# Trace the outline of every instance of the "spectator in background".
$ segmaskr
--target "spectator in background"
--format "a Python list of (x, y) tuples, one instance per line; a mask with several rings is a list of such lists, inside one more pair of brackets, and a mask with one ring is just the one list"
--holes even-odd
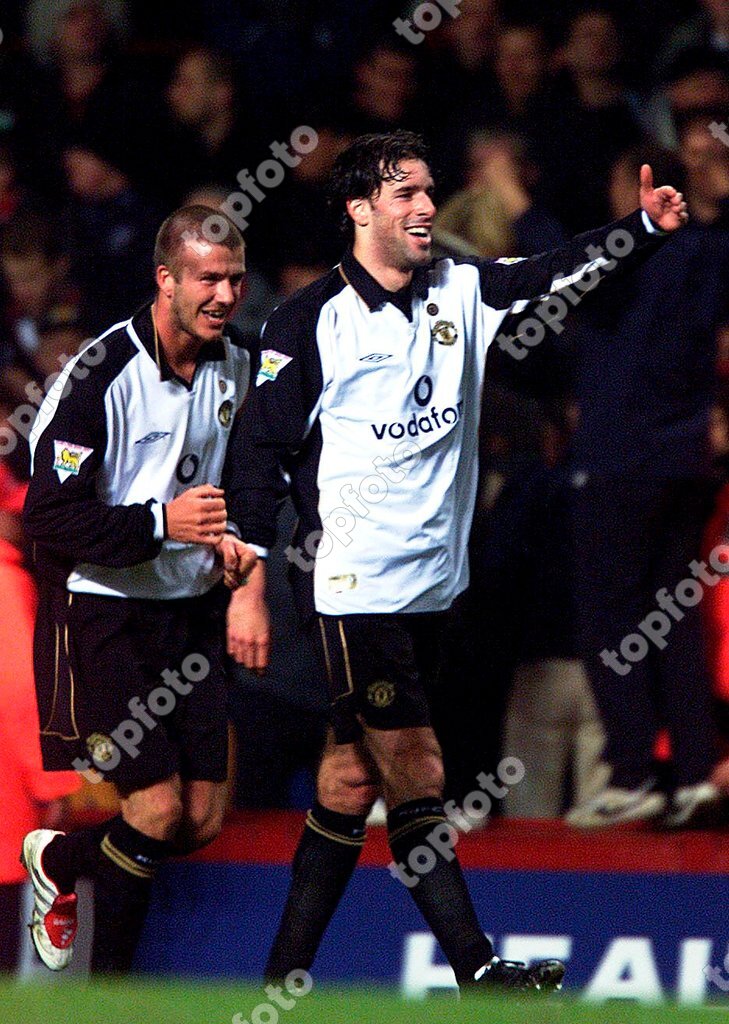
[(415, 107), (419, 76), (418, 53), (416, 48), (388, 33), (367, 42), (362, 48), (353, 68), (351, 89), (347, 104), (338, 119), (343, 131), (350, 136), (391, 130), (401, 127), (411, 127), (418, 119)]
[(162, 162), (164, 173), (186, 179), (187, 189), (213, 180), (234, 188), (236, 174), (245, 167), (253, 171), (263, 156), (263, 147), (259, 135), (259, 125), (252, 119), (251, 107), (240, 94), (232, 62), (223, 54), (201, 46), (195, 46), (185, 51), (176, 63), (166, 94), (172, 140), (179, 148), (168, 153)]
[(554, 248), (567, 239), (557, 220), (532, 199), (538, 182), (539, 169), (528, 155), (526, 142), (518, 136), (504, 132), (479, 132), (471, 137), (468, 149), (468, 168), (465, 189), (452, 196), (438, 212), (435, 223), (437, 228), (456, 235), (468, 243), (468, 251), (483, 256), (528, 256)]
[(526, 773), (520, 785), (510, 789), (504, 801), (505, 815), (512, 817), (559, 817), (570, 803), (583, 804), (603, 790), (610, 778), (610, 768), (602, 759), (606, 739), (585, 667), (579, 657), (576, 623), (575, 556), (571, 522), (574, 493), (582, 484), (581, 476), (572, 471), (565, 456), (575, 424), (574, 407), (566, 405), (560, 426), (553, 425), (547, 439), (559, 442), (545, 448), (545, 467), (522, 482), (522, 543), (514, 565), (520, 599), (518, 610), (518, 661), (505, 715), (502, 754), (521, 759)]
[(318, 141), (315, 149), (302, 156), (296, 166), (286, 170), (286, 176), (274, 195), (261, 206), (252, 222), (250, 234), (251, 250), (269, 275), (277, 284), (280, 294), (289, 295), (318, 277), (338, 261), (341, 244), (336, 228), (332, 225), (326, 198), (326, 184), (330, 170), (339, 154), (353, 139), (345, 130), (330, 124), (320, 124), (315, 120)]
[(434, 102), (433, 115), (437, 126), (445, 124), (454, 111), (463, 106), (472, 107), (482, 94), (485, 86), (490, 86), (493, 80), (490, 65), (494, 55), (499, 21), (498, 0), (460, 0), (458, 17), (444, 17), (439, 27), (426, 35), (424, 44), (430, 57), (430, 65), (427, 70), (427, 95)]
[[(65, 239), (56, 219), (30, 211), (20, 211), (0, 231), (0, 282), (4, 288), (6, 300), (0, 311), (2, 334), (0, 341), (0, 392), (15, 411), (13, 426), (27, 439), (33, 417), (33, 407), (39, 405), (48, 389), (47, 385), (78, 350), (84, 338), (80, 325), (79, 291), (69, 279), (69, 257), (64, 245)], [(19, 444), (13, 453), (15, 472), (23, 478), (29, 473), (27, 445)]]
[(0, 141), (0, 227), (8, 222), (24, 204), (29, 201), (27, 190), (23, 188), (18, 176), (17, 162), (11, 145), (9, 141)]
[[(3, 176), (13, 179), (12, 188), (21, 190), (30, 188), (43, 194), (55, 196), (60, 188), (61, 175), (56, 163), (54, 147), (49, 145), (48, 110), (51, 100), (33, 63), (8, 34), (3, 20), (2, 31), (6, 33), (0, 46), (0, 148), (3, 154)], [(0, 200), (4, 205), (9, 199), (0, 193)], [(28, 82), (33, 82), (33, 88), (28, 88)]]
[[(0, 797), (3, 809), (3, 822), (0, 830), (0, 971), (14, 971), (17, 965), (20, 942), (21, 895), (26, 875), (18, 860), (17, 852), (27, 831), (40, 827), (56, 827), (63, 818), (62, 798), (80, 789), (81, 781), (77, 772), (43, 772), (38, 738), (39, 726), (33, 677), (32, 642), (36, 603), (35, 586), (23, 563), (20, 517), (26, 486), (16, 481), (4, 460), (0, 460), (0, 641)], [(0, 408), (0, 418), (6, 427), (10, 406)]]
[(698, 0), (698, 9), (692, 17), (675, 28), (662, 48), (656, 61), (656, 76), (659, 80), (663, 79), (668, 66), (686, 51), (695, 47), (707, 47), (719, 54), (729, 55), (729, 6), (725, 0)]
[[(686, 189), (691, 198), (692, 215), (695, 221), (706, 227), (714, 226), (726, 230), (729, 225), (729, 208), (727, 200), (729, 193), (729, 146), (709, 131), (709, 123), (718, 120), (719, 114), (713, 117), (709, 111), (702, 113), (696, 112), (684, 119), (679, 136), (679, 152), (686, 171)], [(727, 102), (729, 110), (729, 81), (727, 81)]]
[(543, 30), (538, 24), (525, 22), (502, 25), (496, 39), (493, 67), (498, 87), (493, 109), (484, 112), (489, 123), (500, 122), (515, 128), (524, 124), (524, 119), (531, 111), (533, 102), (545, 85), (549, 68), (549, 52)]
[(59, 0), (29, 0), (26, 6), (25, 23), (25, 38), (36, 59), (41, 63), (50, 62), (59, 48), (86, 54), (96, 48), (95, 40), (103, 38), (105, 46), (118, 46), (129, 36), (130, 23), (127, 0)]
[(448, 112), (448, 122), (438, 130), (446, 133), (446, 138), (460, 136), (456, 144), (460, 156), (465, 140), (475, 126), (514, 132), (526, 133), (530, 127), (535, 103), (547, 84), (550, 55), (544, 31), (538, 23), (525, 21), (500, 22), (495, 36), (493, 58), (488, 71), (483, 73), (478, 87), (472, 90), (472, 95), (459, 98), (454, 108)]
[(422, 108), (428, 112), (428, 122), (424, 128), (439, 175), (439, 189), (443, 195), (449, 195), (463, 186), (464, 158), (467, 137), (474, 127), (493, 124), (493, 120), (485, 114), (498, 90), (491, 64), (494, 56), (499, 21), (498, 0), (461, 0), (458, 18), (444, 17), (439, 27), (426, 35), (422, 46), (415, 48), (423, 59), (422, 78)]
[(79, 123), (88, 114), (91, 101), (109, 74), (113, 47), (110, 25), (106, 18), (103, 5), (93, 0), (77, 0), (63, 5), (58, 11), (45, 65), (62, 101), (64, 114), (71, 121)]
[(149, 274), (158, 214), (152, 204), (134, 188), (125, 140), (117, 136), (113, 126), (91, 124), (64, 153), (64, 164), (71, 198), (64, 212), (65, 236), (72, 263), (72, 275), (82, 288), (81, 319), (84, 331), (93, 335), (123, 319), (150, 295)]
[[(680, 607), (664, 644), (646, 643), (643, 651), (624, 643), (650, 613), (664, 608), (700, 555), (703, 529), (711, 509), (713, 490), (708, 445), (709, 411), (713, 395), (715, 331), (724, 314), (729, 266), (729, 239), (726, 232), (695, 223), (622, 285), (619, 298), (612, 283), (583, 299), (562, 338), (574, 343), (577, 370), (575, 388), (580, 410), (572, 468), (584, 475), (584, 485), (576, 495), (574, 521), (577, 568), (577, 602), (582, 650), (608, 737), (606, 757), (613, 770), (608, 788), (567, 816), (572, 824), (587, 828), (658, 817), (666, 828), (698, 827), (720, 821), (721, 800), (710, 778), (717, 756), (711, 685), (705, 664), (701, 607)], [(613, 167), (611, 199), (616, 217), (635, 203), (630, 174), (648, 155), (643, 148), (623, 154)], [(670, 803), (656, 784), (653, 750), (659, 728), (668, 728), (672, 753)], [(652, 153), (653, 165), (665, 174), (668, 158)], [(665, 296), (670, 295), (675, 316), (666, 316)]]
[[(115, 7), (93, 0), (62, 0), (43, 13), (47, 21), (48, 43), (39, 47), (40, 54), (34, 77), (34, 90), (41, 90), (43, 110), (37, 113), (35, 131), (42, 131), (44, 151), (38, 157), (59, 157), (71, 137), (89, 120), (106, 121), (121, 136), (130, 135), (135, 117), (148, 106), (138, 75), (134, 74), (119, 48), (121, 32), (116, 32), (112, 18)], [(129, 137), (126, 144), (133, 153), (137, 143)], [(121, 17), (120, 4), (115, 6)]]
[(691, 48), (683, 51), (666, 67), (660, 88), (643, 107), (642, 120), (645, 130), (667, 148), (677, 149), (682, 121), (700, 112), (706, 112), (706, 121), (711, 120), (710, 114), (717, 110), (723, 116), (729, 106), (729, 55), (717, 53), (707, 48)]
[(562, 70), (531, 119), (531, 132), (536, 152), (540, 152), (547, 203), (570, 233), (609, 219), (607, 200), (607, 172), (616, 156), (641, 139), (641, 130), (631, 110), (622, 77), (622, 38), (617, 24), (609, 7), (591, 6), (581, 10), (570, 19), (562, 46), (555, 57)]
[[(729, 579), (723, 578), (715, 586), (706, 588), (702, 605), (706, 626), (707, 650), (719, 725), (722, 750), (722, 759), (712, 774), (712, 780), (725, 794), (729, 795)], [(717, 496), (713, 514), (706, 527), (703, 546), (703, 559), (707, 559), (713, 549), (723, 550), (722, 556), (729, 564), (729, 438), (729, 393), (726, 386), (720, 388), (711, 411), (710, 440), (717, 473), (722, 485)]]

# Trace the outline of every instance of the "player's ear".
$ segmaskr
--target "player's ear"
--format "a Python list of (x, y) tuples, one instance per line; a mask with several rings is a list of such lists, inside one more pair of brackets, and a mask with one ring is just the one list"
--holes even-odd
[(369, 201), (365, 198), (348, 199), (346, 203), (347, 212), (357, 226), (365, 226), (369, 221), (370, 206)]
[(160, 265), (156, 271), (156, 282), (158, 290), (168, 299), (171, 299), (174, 293), (175, 281), (171, 270), (164, 265)]

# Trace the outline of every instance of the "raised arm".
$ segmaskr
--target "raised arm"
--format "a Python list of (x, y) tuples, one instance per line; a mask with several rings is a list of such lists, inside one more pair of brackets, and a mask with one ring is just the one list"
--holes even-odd
[(518, 302), (527, 302), (572, 286), (587, 275), (592, 275), (596, 283), (600, 276), (613, 270), (620, 265), (629, 268), (639, 254), (659, 245), (669, 234), (682, 226), (688, 219), (683, 195), (670, 186), (654, 188), (650, 165), (642, 165), (640, 182), (641, 208), (624, 218), (601, 228), (580, 234), (560, 248), (525, 259), (478, 260), (483, 301), (495, 309), (510, 309)]

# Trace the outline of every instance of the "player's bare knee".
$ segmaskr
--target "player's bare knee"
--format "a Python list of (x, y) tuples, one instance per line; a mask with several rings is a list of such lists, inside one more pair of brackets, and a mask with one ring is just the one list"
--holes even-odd
[(368, 781), (347, 786), (348, 791), (346, 798), (348, 805), (351, 809), (348, 813), (359, 815), (367, 815), (371, 809), (376, 800), (379, 795), (379, 787)]
[(317, 798), (322, 805), (340, 813), (356, 815), (367, 814), (378, 795), (378, 789), (368, 773), (353, 766), (348, 766), (346, 770), (338, 771), (328, 771), (320, 774), (317, 786)]
[(423, 784), (427, 788), (429, 795), (442, 795), (445, 783), (445, 776), (443, 763), (440, 751), (426, 748), (413, 756), (408, 762), (407, 766), (412, 778), (421, 780)]
[(441, 798), (445, 783), (443, 764), (439, 753), (420, 750), (400, 759), (383, 764), (382, 769), (383, 786), (388, 803), (391, 807), (403, 801), (425, 797)]
[(183, 820), (181, 830), (185, 833), (187, 844), (191, 849), (199, 849), (209, 844), (219, 835), (222, 828), (224, 813), (223, 809), (216, 806), (198, 809), (192, 814), (188, 811)]
[(165, 840), (171, 840), (176, 833), (183, 816), (183, 806), (179, 795), (171, 787), (169, 790), (159, 791), (145, 799), (127, 800), (123, 809), (123, 816), (127, 822), (139, 831), (154, 838)]

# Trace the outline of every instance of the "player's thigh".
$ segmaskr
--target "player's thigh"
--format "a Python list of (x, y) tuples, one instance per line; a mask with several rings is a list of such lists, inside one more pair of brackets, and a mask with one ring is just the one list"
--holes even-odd
[(337, 617), (318, 616), (318, 627), (330, 690), (332, 726), (338, 743), (353, 742), (361, 738), (363, 723), (375, 729), (390, 730), (428, 726), (430, 722), (426, 685), (420, 658), (420, 634), (425, 616), (368, 614)]
[(433, 729), (429, 726), (394, 730), (378, 730), (365, 725), (365, 745), (377, 768), (387, 804), (392, 807), (404, 802), (422, 797), (441, 797), (444, 785), (443, 763), (441, 749)]
[[(183, 603), (170, 620), (166, 648), (175, 652), (179, 688), (182, 692), (170, 717), (169, 732), (179, 752), (180, 774), (186, 784), (207, 782), (220, 787), (227, 780), (228, 762), (228, 677), (225, 650), (225, 605), (227, 596), (222, 586), (206, 594)], [(220, 791), (210, 787), (210, 794)]]
[[(165, 781), (177, 773), (179, 764), (176, 746), (171, 742), (165, 723), (166, 708), (151, 701), (150, 695), (160, 681), (150, 663), (143, 631), (148, 616), (155, 613), (145, 607), (157, 603), (87, 594), (70, 594), (60, 587), (44, 587), (35, 639), (35, 664), (44, 766), (52, 771), (64, 768), (92, 769), (127, 793)], [(166, 654), (160, 653), (161, 665), (166, 665)]]

